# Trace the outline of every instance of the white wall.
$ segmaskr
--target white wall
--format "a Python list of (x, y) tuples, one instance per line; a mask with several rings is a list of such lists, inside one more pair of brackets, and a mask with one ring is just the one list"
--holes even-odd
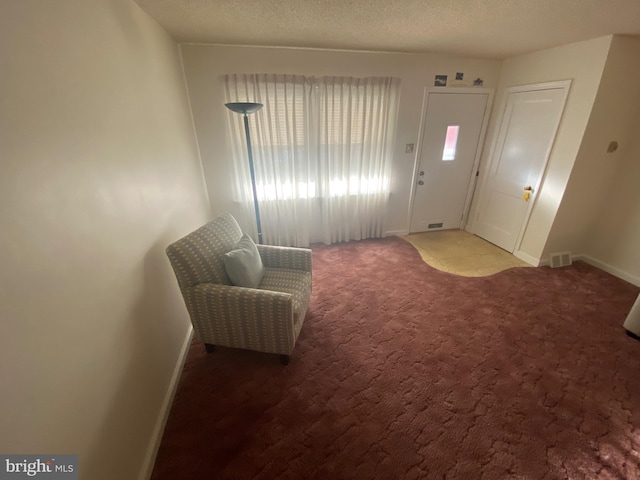
[(0, 5), (0, 247), (3, 256), (0, 271), (0, 453), (76, 453), (80, 455), (80, 478), (88, 480), (136, 479), (141, 471), (164, 396), (190, 324), (164, 249), (167, 244), (208, 220), (209, 211), (176, 44), (130, 0), (4, 0)]
[(382, 76), (393, 76), (401, 78), (401, 95), (393, 169), (392, 186), (386, 231), (396, 233), (406, 233), (408, 226), (409, 201), (416, 158), (416, 154), (405, 154), (405, 144), (418, 142), (424, 88), (433, 86), (435, 74), (447, 74), (451, 80), (457, 72), (464, 72), (466, 79), (483, 78), (485, 87), (496, 88), (500, 62), (492, 60), (478, 60), (436, 55), (429, 55), (353, 52), (300, 49), (245, 47), (184, 44), (181, 45), (190, 96), (212, 209), (216, 213), (228, 211), (236, 215), (246, 229), (250, 224), (248, 219), (242, 218), (242, 212), (233, 202), (232, 180), (233, 174), (231, 146), (228, 139), (227, 111), (224, 107), (223, 75), (230, 73), (282, 73), (307, 75)]
[(640, 197), (637, 192), (640, 184), (640, 118), (636, 118), (634, 131), (625, 155), (620, 161), (620, 168), (617, 172), (599, 215), (589, 233), (584, 253), (599, 266), (635, 284), (640, 286)]
[[(584, 234), (580, 246), (575, 246), (575, 252), (585, 254), (598, 265), (640, 286), (640, 197), (638, 190), (640, 183), (640, 83), (635, 80), (640, 77), (640, 39), (628, 37), (615, 37), (597, 102), (603, 104), (595, 130), (594, 136), (598, 143), (594, 145), (593, 161), (585, 165), (585, 168), (593, 168), (594, 176), (582, 175), (592, 183), (582, 183), (575, 188), (590, 189), (601, 180), (612, 177), (607, 189), (598, 199), (598, 208), (593, 211), (588, 225), (583, 227)], [(610, 140), (617, 140), (620, 145), (619, 151), (611, 155), (601, 152)], [(584, 198), (576, 196), (576, 207)]]
[[(518, 252), (538, 260), (541, 256), (550, 232), (583, 138), (584, 133), (599, 85), (612, 37), (608, 36), (571, 44), (519, 56), (505, 60), (502, 66), (498, 88), (481, 163), (480, 189), (484, 184), (489, 151), (504, 104), (505, 94), (507, 87), (570, 79), (572, 83), (563, 116), (549, 160), (542, 187), (538, 193)], [(477, 201), (472, 205), (471, 218), (475, 218)]]
[[(633, 127), (640, 112), (640, 84), (636, 79), (640, 78), (640, 38), (614, 36), (595, 101), (574, 167), (545, 249), (544, 254), (567, 250), (579, 254), (587, 253), (592, 236), (600, 229), (594, 226), (600, 210), (610, 197), (617, 192), (617, 187), (611, 183), (616, 175), (625, 177), (630, 167), (625, 161), (628, 156)], [(620, 146), (616, 152), (606, 153), (610, 141), (617, 141)], [(622, 204), (615, 207), (625, 212), (629, 205)], [(597, 240), (596, 245), (602, 242)]]

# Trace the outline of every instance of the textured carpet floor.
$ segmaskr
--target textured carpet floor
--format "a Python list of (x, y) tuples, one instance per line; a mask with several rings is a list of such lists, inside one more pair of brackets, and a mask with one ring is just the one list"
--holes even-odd
[(640, 477), (640, 342), (627, 337), (621, 325), (639, 291), (636, 287), (580, 262), (562, 269), (514, 268), (489, 277), (467, 278), (441, 272), (425, 264), (410, 244), (397, 238), (314, 248), (313, 300), (290, 364), (284, 368), (275, 356), (222, 348), (208, 355), (201, 344), (193, 343), (158, 454), (153, 480), (208, 479), (503, 479), (631, 479)]

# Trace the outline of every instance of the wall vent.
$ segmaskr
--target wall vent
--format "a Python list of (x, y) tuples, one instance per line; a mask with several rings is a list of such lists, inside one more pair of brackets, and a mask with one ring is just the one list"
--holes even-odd
[(567, 266), (572, 264), (571, 252), (559, 252), (550, 254), (550, 264), (551, 268), (555, 268)]
[(428, 229), (437, 228), (441, 228), (443, 227), (443, 223), (431, 223), (433, 224), (428, 224)]

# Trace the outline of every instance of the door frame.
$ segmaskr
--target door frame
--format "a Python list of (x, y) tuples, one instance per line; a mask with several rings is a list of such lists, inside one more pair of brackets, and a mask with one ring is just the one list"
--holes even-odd
[[(474, 87), (425, 87), (421, 111), (421, 115), (416, 150), (409, 201), (409, 207), (407, 212), (406, 229), (408, 234), (411, 230), (411, 220), (413, 215), (413, 211), (419, 173), (423, 144), (423, 138), (427, 112), (429, 95), (432, 93), (453, 94), (488, 94), (480, 132), (479, 139), (475, 154), (471, 172), (478, 172), (479, 165), (483, 148), (491, 110), (493, 102), (494, 89), (490, 88)], [(463, 213), (459, 228), (463, 229), (467, 221), (472, 201), (476, 187), (478, 176), (472, 173), (469, 180)]]
[[(500, 107), (495, 113), (499, 115), (492, 137), (486, 165), (481, 175), (481, 184), (477, 198), (479, 204), (486, 193), (488, 181), (487, 176), (495, 160), (496, 151), (500, 132), (504, 123), (507, 104), (509, 96), (513, 93), (562, 89), (562, 95), (561, 99), (562, 105), (561, 110), (553, 130), (553, 138), (546, 150), (541, 170), (534, 186), (535, 195), (532, 202), (527, 207), (523, 221), (514, 246), (513, 255), (530, 264), (537, 266), (535, 259), (519, 251), (533, 210), (538, 201), (540, 191), (546, 177), (550, 155), (556, 142), (558, 130), (562, 121), (572, 80), (564, 80), (507, 87), (501, 100)], [(479, 209), (475, 214), (474, 220), (469, 231), (475, 234), (475, 225), (481, 213)]]

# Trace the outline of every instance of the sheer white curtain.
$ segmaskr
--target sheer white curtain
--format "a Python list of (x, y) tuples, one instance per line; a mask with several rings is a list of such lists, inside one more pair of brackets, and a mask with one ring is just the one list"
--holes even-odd
[(317, 83), (318, 93), (318, 109), (317, 114), (319, 123), (318, 162), (323, 171), (319, 177), (321, 193), (322, 241), (328, 244), (352, 240), (380, 237), (384, 234), (384, 222), (389, 193), (390, 175), (399, 89), (399, 80), (386, 77), (355, 78), (345, 77), (324, 77)]
[[(317, 174), (316, 166), (312, 159), (309, 135), (311, 85), (303, 76), (262, 74), (258, 75), (225, 75), (227, 102), (246, 101), (263, 103), (264, 107), (255, 114), (249, 116), (250, 131), (252, 144), (258, 197), (264, 243), (276, 245), (308, 246), (310, 242), (310, 230), (313, 219), (313, 202), (316, 198), (315, 181)], [(242, 116), (229, 112), (234, 140), (234, 162), (236, 174), (236, 190), (239, 194), (237, 201), (241, 202), (248, 217), (253, 217), (253, 202)]]
[[(399, 80), (392, 78), (310, 77), (265, 74), (261, 75), (226, 75), (225, 80), (227, 101), (254, 101), (264, 104), (264, 109), (249, 117), (264, 243), (282, 245), (308, 246), (311, 241), (322, 241), (327, 244), (382, 236), (389, 191), (391, 160), (399, 93)], [(252, 197), (244, 138), (244, 129), (241, 116), (229, 112), (234, 141), (237, 196), (248, 214), (252, 208)]]

